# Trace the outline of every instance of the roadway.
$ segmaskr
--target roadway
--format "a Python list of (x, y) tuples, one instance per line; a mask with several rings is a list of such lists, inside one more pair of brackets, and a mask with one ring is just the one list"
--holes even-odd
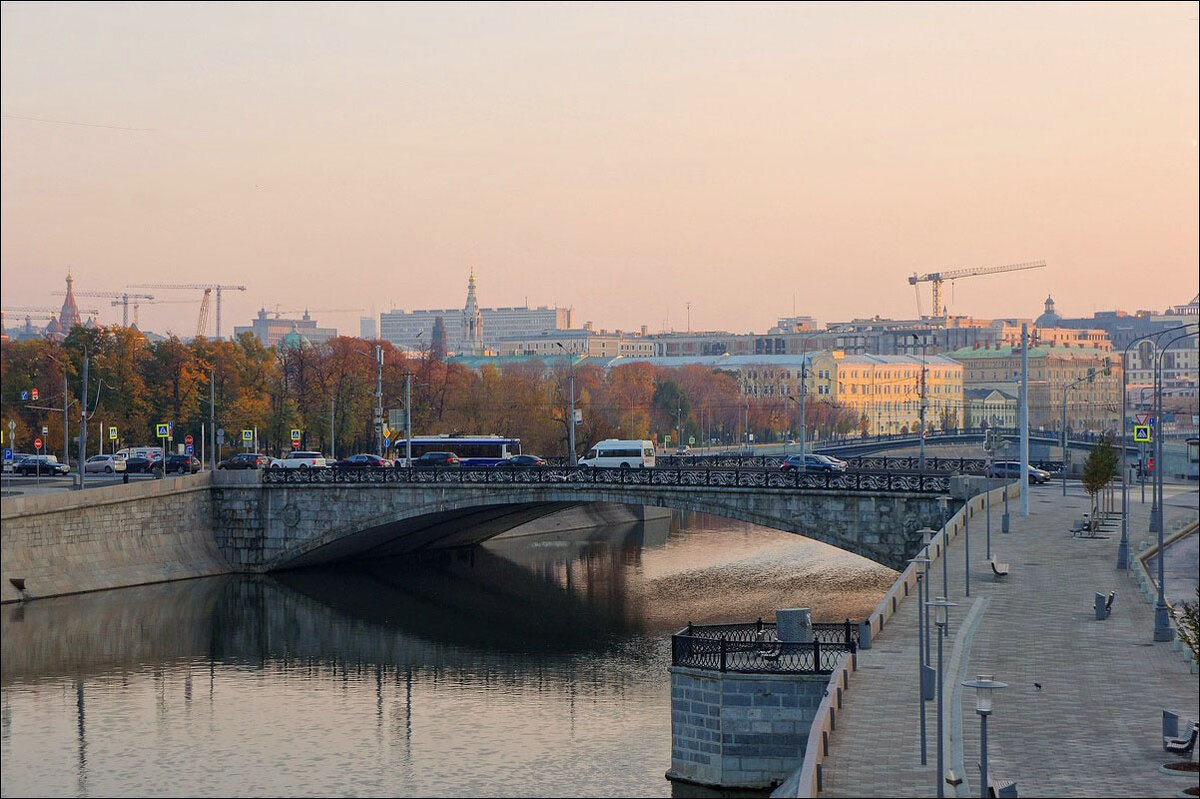
[[(21, 476), (4, 472), (0, 485), (0, 491), (5, 495), (50, 493), (73, 489), (75, 473), (59, 476)], [(121, 484), (125, 475), (87, 474), (84, 489), (89, 489)], [(129, 476), (129, 481), (133, 482), (156, 479), (151, 474), (134, 474)]]

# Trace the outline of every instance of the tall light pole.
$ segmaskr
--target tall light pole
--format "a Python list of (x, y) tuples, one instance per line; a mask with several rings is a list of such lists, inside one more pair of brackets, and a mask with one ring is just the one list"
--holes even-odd
[(993, 692), (998, 689), (1005, 688), (1007, 684), (993, 680), (991, 675), (979, 675), (975, 681), (965, 681), (961, 683), (964, 687), (976, 688), (976, 711), (981, 720), (980, 746), (981, 752), (980, 770), (981, 774), (981, 791), (980, 796), (985, 799), (989, 796), (988, 767), (987, 717), (991, 714), (993, 702)]
[(919, 339), (921, 343), (922, 359), (920, 386), (920, 398), (919, 417), (920, 421), (919, 458), (919, 471), (924, 473), (926, 465), (925, 442), (926, 420), (926, 337), (913, 333), (912, 337), (915, 341)]
[(945, 789), (944, 776), (945, 772), (944, 759), (944, 687), (943, 664), (943, 642), (948, 624), (948, 609), (958, 603), (948, 602), (944, 596), (939, 596), (934, 601), (926, 603), (935, 610), (935, 620), (938, 628), (937, 707), (937, 797), (945, 797)]
[(569, 372), (569, 413), (568, 420), (569, 466), (577, 466), (577, 459), (575, 435), (575, 403), (574, 380), (574, 356), (557, 340), (555, 345), (564, 350), (568, 360)]
[(923, 644), (925, 635), (923, 622), (925, 598), (924, 575), (920, 569), (922, 563), (926, 569), (931, 560), (923, 554), (908, 561), (919, 566), (915, 573), (918, 585), (918, 658), (919, 662), (918, 677), (918, 695), (920, 726), (921, 765), (927, 765), (927, 730), (925, 700), (925, 656)]
[(384, 361), (383, 347), (377, 344), (375, 348), (376, 353), (377, 371), (377, 381), (375, 419), (375, 425), (377, 436), (377, 455), (383, 457), (383, 417), (382, 394), (382, 373)]
[[(80, 399), (81, 409), (81, 419), (79, 428), (78, 467), (78, 484), (81, 491), (85, 486), (85, 475), (87, 419), (87, 394), (89, 363), (89, 354), (85, 344), (83, 362)], [(164, 450), (164, 469), (166, 455)]]
[(1027, 477), (1029, 466), (1029, 406), (1028, 373), (1029, 340), (1028, 323), (1022, 323), (1021, 332), (1021, 374), (1019, 408), (1020, 471), (1022, 479), (1019, 483), (1020, 489), (1020, 514), (1023, 518), (1029, 516), (1029, 495)]
[[(1068, 460), (1067, 429), (1067, 398), (1069, 389), (1085, 381), (1092, 381), (1095, 376), (1094, 369), (1087, 374), (1063, 386), (1063, 393), (1061, 417), (1061, 444), (1063, 463), (1061, 471), (1062, 497), (1066, 497), (1066, 477)], [(1027, 481), (1027, 473), (1021, 476)]]
[[(1158, 539), (1158, 595), (1155, 610), (1154, 641), (1171, 641), (1174, 637), (1174, 630), (1170, 625), (1168, 608), (1165, 601), (1164, 500), (1164, 466), (1162, 456), (1163, 427), (1162, 422), (1162, 357), (1176, 341), (1191, 338), (1192, 333), (1186, 333), (1170, 339), (1156, 354), (1155, 363), (1155, 381), (1157, 388), (1155, 402), (1155, 421), (1154, 441), (1156, 466), (1154, 477), (1157, 502), (1157, 515), (1154, 521)], [(1184, 327), (1192, 327), (1197, 325), (1191, 324)]]

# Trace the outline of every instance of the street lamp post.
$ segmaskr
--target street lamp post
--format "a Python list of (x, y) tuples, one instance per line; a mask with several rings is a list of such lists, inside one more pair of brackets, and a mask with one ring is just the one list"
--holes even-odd
[(998, 682), (992, 679), (991, 675), (978, 675), (977, 680), (961, 682), (962, 686), (976, 689), (976, 711), (981, 720), (980, 748), (981, 752), (980, 768), (981, 774), (981, 789), (980, 796), (985, 799), (989, 796), (988, 769), (987, 717), (992, 713), (993, 699), (993, 692), (998, 689), (1007, 687), (1006, 683)]
[[(927, 728), (925, 702), (925, 680), (924, 676), (926, 668), (924, 646), (925, 631), (923, 619), (925, 599), (924, 575), (919, 567), (915, 572), (918, 590), (918, 659), (919, 663), (918, 676), (918, 698), (920, 722), (920, 737), (921, 765), (927, 765)], [(922, 565), (927, 568), (930, 561), (928, 557), (922, 555), (907, 562)]]
[[(1063, 393), (1061, 417), (1061, 446), (1063, 462), (1061, 470), (1062, 496), (1066, 497), (1066, 478), (1068, 458), (1067, 431), (1067, 398), (1069, 389), (1085, 381), (1093, 380), (1095, 376), (1095, 371), (1089, 371), (1089, 373), (1063, 386)], [(1020, 475), (1026, 482), (1022, 490), (1026, 490), (1028, 475)]]
[(926, 416), (926, 338), (913, 332), (912, 337), (914, 341), (920, 338), (922, 354), (922, 364), (920, 386), (920, 395), (919, 418), (920, 422), (919, 455), (919, 471), (923, 473), (926, 465), (925, 444)]
[(568, 352), (561, 342), (556, 341), (555, 344), (566, 353), (568, 359), (569, 373), (569, 416), (568, 420), (569, 466), (577, 466), (577, 459), (575, 435), (575, 402), (574, 379), (574, 356)]
[(948, 609), (958, 604), (950, 602), (943, 596), (939, 596), (933, 601), (926, 604), (935, 610), (935, 618), (938, 629), (937, 704), (937, 797), (945, 797), (944, 776), (945, 772), (944, 761), (944, 687), (943, 664), (943, 643), (948, 623)]
[(384, 452), (383, 441), (383, 416), (382, 393), (382, 375), (384, 360), (383, 347), (377, 344), (375, 348), (376, 352), (377, 372), (376, 406), (375, 413), (375, 425), (377, 437), (377, 455), (382, 457)]
[[(1155, 359), (1155, 380), (1157, 388), (1155, 402), (1155, 415), (1156, 425), (1154, 446), (1156, 451), (1156, 468), (1153, 476), (1158, 510), (1154, 521), (1158, 539), (1158, 595), (1155, 610), (1154, 640), (1159, 642), (1172, 640), (1175, 632), (1170, 625), (1168, 608), (1165, 601), (1164, 502), (1164, 472), (1162, 446), (1163, 437), (1162, 410), (1162, 357), (1176, 341), (1190, 338), (1193, 334), (1189, 332), (1171, 339), (1158, 352)], [(1197, 327), (1196, 322), (1183, 327)]]
[(947, 555), (949, 539), (947, 527), (948, 521), (948, 509), (950, 496), (941, 496), (937, 499), (942, 511), (942, 548), (941, 559), (943, 566), (943, 597), (948, 595), (948, 566)]

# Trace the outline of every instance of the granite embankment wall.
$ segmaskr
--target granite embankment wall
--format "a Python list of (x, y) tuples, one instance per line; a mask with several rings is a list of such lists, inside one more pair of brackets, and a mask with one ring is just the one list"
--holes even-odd
[(214, 541), (210, 474), (202, 474), (117, 485), (78, 492), (69, 491), (4, 498), (0, 506), (0, 601), (11, 602), (22, 598), (12, 580), (24, 580), (27, 599), (229, 573), (232, 569)]

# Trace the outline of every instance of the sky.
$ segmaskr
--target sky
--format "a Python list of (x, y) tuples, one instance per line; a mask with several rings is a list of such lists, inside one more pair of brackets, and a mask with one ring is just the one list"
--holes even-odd
[[(359, 317), (395, 308), (462, 308), (473, 269), (481, 306), (573, 306), (577, 321), (611, 329), (763, 331), (792, 312), (825, 322), (867, 316), (913, 318), (919, 305), (909, 274), (1045, 260), (1048, 268), (960, 280), (944, 290), (952, 313), (984, 317), (1035, 317), (1049, 294), (1066, 316), (1184, 304), (1199, 290), (1198, 3), (1111, 4), (660, 4), (3, 3), (0, 8), (0, 285), (4, 305), (59, 305), (68, 269), (78, 290), (114, 291), (146, 282), (242, 284), (248, 290), (224, 294), (224, 333), (259, 309), (312, 309), (319, 322), (356, 336)], [(142, 307), (142, 328), (192, 334), (200, 291), (150, 291), (185, 303)], [(107, 299), (81, 300), (109, 323), (121, 320)], [(929, 283), (919, 302), (930, 311)]]

